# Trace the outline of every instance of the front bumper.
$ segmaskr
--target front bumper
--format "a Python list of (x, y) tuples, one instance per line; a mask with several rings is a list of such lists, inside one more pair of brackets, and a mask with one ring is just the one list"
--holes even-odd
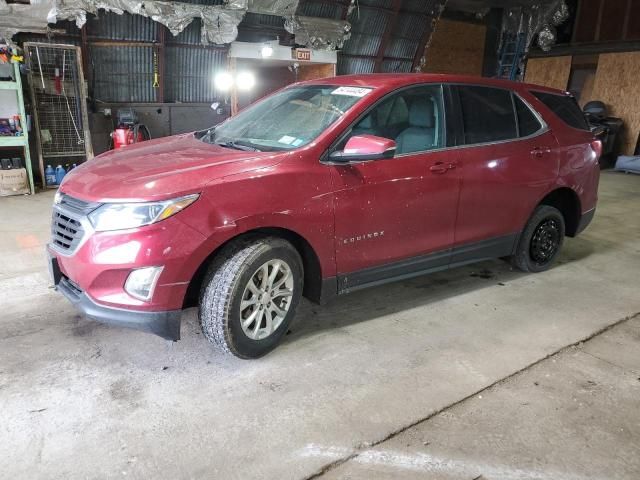
[(131, 328), (155, 334), (166, 339), (176, 341), (180, 339), (181, 310), (159, 311), (139, 311), (105, 306), (97, 304), (83, 291), (61, 272), (56, 258), (50, 255), (49, 260), (50, 273), (57, 291), (61, 293), (81, 312), (89, 318), (103, 323)]

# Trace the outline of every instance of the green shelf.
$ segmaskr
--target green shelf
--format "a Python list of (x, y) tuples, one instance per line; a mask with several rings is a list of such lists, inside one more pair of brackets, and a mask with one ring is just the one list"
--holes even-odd
[(24, 147), (26, 143), (26, 137), (22, 136), (0, 136), (0, 146), (5, 147)]
[[(29, 132), (26, 127), (27, 123), (27, 116), (25, 110), (20, 69), (18, 63), (13, 63), (13, 76), (16, 81), (0, 81), (0, 90), (13, 90), (16, 96), (17, 112), (20, 118), (20, 125), (24, 130), (22, 136), (0, 136), (0, 147), (21, 147), (24, 153), (25, 165), (31, 194), (35, 193), (33, 178), (33, 174), (31, 166), (31, 160), (28, 137)], [(18, 53), (14, 50), (14, 54)]]
[(18, 88), (18, 83), (14, 81), (0, 81), (0, 90), (17, 90)]

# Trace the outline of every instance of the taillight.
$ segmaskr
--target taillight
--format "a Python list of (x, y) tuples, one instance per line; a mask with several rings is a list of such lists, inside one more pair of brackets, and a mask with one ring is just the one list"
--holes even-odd
[(602, 146), (602, 141), (598, 139), (595, 139), (591, 141), (591, 147), (594, 152), (595, 156), (595, 160), (597, 161), (599, 160), (602, 153), (603, 145)]

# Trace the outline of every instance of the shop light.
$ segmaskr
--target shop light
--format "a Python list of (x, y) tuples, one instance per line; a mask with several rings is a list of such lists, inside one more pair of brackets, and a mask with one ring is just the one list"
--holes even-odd
[(230, 73), (226, 72), (220, 72), (215, 75), (214, 81), (215, 89), (222, 91), (226, 91), (230, 90), (233, 84), (233, 78)]
[(238, 89), (241, 90), (248, 90), (252, 89), (255, 85), (256, 81), (255, 80), (255, 76), (250, 72), (240, 72), (237, 76), (236, 80)]
[(270, 45), (267, 44), (263, 46), (261, 50), (261, 56), (264, 58), (268, 58), (273, 56), (273, 47)]

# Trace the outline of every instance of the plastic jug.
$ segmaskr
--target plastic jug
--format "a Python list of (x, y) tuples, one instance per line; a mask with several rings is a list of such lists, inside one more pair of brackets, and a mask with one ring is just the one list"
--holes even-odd
[(52, 165), (47, 165), (46, 169), (45, 170), (45, 181), (46, 185), (54, 185), (57, 183), (56, 178), (56, 174), (54, 170), (51, 166)]
[(60, 165), (57, 165), (56, 169), (55, 170), (55, 178), (57, 185), (61, 184), (64, 177), (66, 173), (65, 169)]

